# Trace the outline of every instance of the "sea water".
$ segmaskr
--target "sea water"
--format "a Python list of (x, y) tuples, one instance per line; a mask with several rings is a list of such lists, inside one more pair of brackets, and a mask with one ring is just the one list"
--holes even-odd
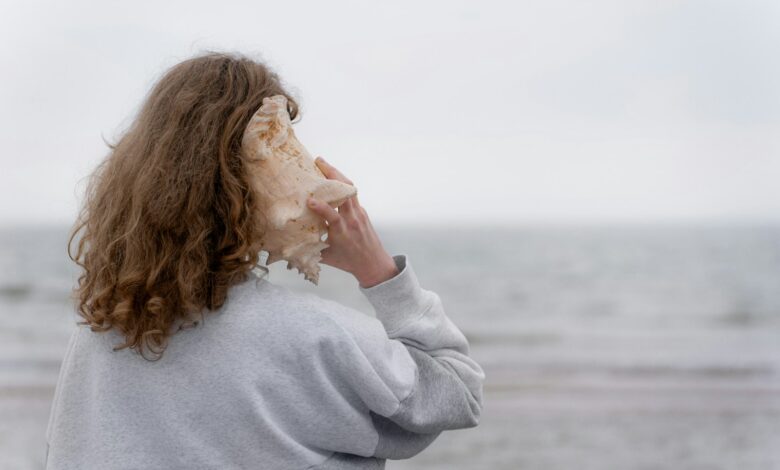
[[(389, 253), (407, 255), (423, 287), (439, 294), (446, 312), (470, 340), (471, 354), (485, 369), (484, 410), (478, 428), (445, 432), (429, 448), (411, 460), (387, 462), (390, 469), (668, 469), (780, 469), (780, 228), (775, 226), (701, 226), (679, 225), (470, 227), (394, 226), (377, 227)], [(76, 318), (69, 297), (79, 272), (65, 252), (69, 227), (19, 227), (0, 230), (0, 468), (42, 469), (45, 430), (52, 395), (68, 334)], [(372, 315), (371, 307), (358, 291), (356, 280), (346, 273), (324, 265), (319, 286), (311, 285), (282, 262), (271, 265), (270, 281), (333, 299)]]

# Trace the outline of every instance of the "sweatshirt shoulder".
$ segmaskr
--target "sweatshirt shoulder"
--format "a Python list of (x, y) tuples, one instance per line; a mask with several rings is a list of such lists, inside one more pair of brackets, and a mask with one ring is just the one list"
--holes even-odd
[(323, 298), (315, 294), (305, 294), (306, 301), (311, 303), (319, 313), (318, 319), (320, 323), (319, 331), (314, 333), (314, 340), (319, 347), (324, 349), (343, 359), (344, 364), (353, 364), (366, 359), (372, 367), (394, 367), (394, 363), (403, 362), (404, 351), (398, 351), (403, 348), (401, 343), (389, 339), (385, 328), (381, 321), (375, 317), (351, 307), (330, 299)]
[(295, 335), (297, 343), (309, 344), (341, 337), (346, 333), (345, 329), (359, 329), (364, 320), (371, 317), (338, 302), (323, 297), (315, 293), (295, 291), (285, 286), (279, 285), (264, 279), (258, 279), (244, 283), (233, 292), (230, 304), (231, 314), (239, 313), (239, 317), (247, 317), (249, 322), (255, 324), (262, 331), (273, 331), (277, 334)]
[(316, 323), (321, 329), (312, 333), (325, 335), (319, 340), (335, 341), (353, 343), (359, 347), (366, 340), (370, 341), (376, 338), (377, 334), (384, 336), (384, 330), (380, 322), (374, 317), (354, 308), (331, 299), (325, 298), (315, 293), (302, 293), (298, 299), (304, 306), (303, 311), (308, 311), (316, 314)]

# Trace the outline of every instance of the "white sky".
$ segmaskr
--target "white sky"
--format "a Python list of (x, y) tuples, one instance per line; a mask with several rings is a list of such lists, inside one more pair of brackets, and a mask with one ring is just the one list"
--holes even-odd
[(107, 152), (101, 136), (112, 141), (131, 120), (142, 97), (166, 68), (205, 49), (251, 52), (275, 69), (299, 98), (303, 114), (296, 133), (313, 155), (324, 155), (356, 183), (363, 204), (377, 223), (458, 221), (463, 223), (560, 221), (751, 220), (780, 221), (780, 2), (714, 1), (358, 2), (220, 2), (5, 1), (0, 9), (0, 224), (73, 221), (84, 187), (84, 177)]

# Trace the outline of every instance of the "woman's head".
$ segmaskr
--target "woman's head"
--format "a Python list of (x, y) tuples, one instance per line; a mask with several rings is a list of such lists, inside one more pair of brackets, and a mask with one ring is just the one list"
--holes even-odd
[[(283, 88), (278, 76), (264, 64), (239, 54), (209, 52), (179, 63), (166, 72), (148, 94), (131, 126), (114, 145), (109, 144), (110, 152), (91, 175), (84, 204), (68, 245), (69, 256), (84, 269), (75, 292), (78, 312), (93, 331), (119, 330), (126, 340), (114, 349), (133, 348), (145, 356), (145, 349), (160, 357), (177, 320), (189, 320), (206, 308), (213, 311), (225, 303), (228, 287), (246, 279), (248, 273), (258, 262), (259, 244), (265, 224), (248, 178), (247, 164), (239, 151), (244, 128), (265, 97), (285, 94), (291, 119), (298, 117), (298, 104)], [(76, 254), (71, 254), (71, 244), (80, 231)]]

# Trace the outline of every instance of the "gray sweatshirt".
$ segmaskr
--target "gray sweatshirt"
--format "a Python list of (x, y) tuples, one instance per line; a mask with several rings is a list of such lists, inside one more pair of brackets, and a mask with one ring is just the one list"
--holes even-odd
[(180, 330), (173, 335), (161, 360), (149, 362), (130, 349), (111, 351), (121, 339), (116, 332), (94, 333), (86, 326), (75, 326), (61, 367), (46, 434), (46, 468), (50, 470), (175, 469), (384, 469), (386, 459), (407, 459), (421, 452), (444, 431), (478, 426), (481, 411), (484, 371), (469, 355), (468, 340), (446, 315), (439, 295), (421, 287), (406, 254), (393, 255), (399, 274), (369, 289), (357, 286), (375, 308), (376, 318), (312, 293), (299, 294), (253, 273), (249, 280), (231, 287), (225, 304), (216, 312), (207, 313), (197, 327)]

